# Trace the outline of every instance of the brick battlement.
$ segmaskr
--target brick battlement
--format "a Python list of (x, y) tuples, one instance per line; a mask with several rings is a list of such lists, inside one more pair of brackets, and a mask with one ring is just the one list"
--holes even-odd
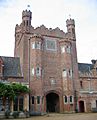
[[(67, 35), (64, 31), (59, 29), (58, 27), (54, 29), (50, 28), (46, 28), (44, 25), (40, 25), (42, 26), (35, 28), (31, 26), (30, 27), (30, 33), (34, 33), (39, 34), (46, 36), (52, 36), (55, 37), (53, 36), (61, 38), (65, 38)], [(15, 31), (16, 33), (21, 32), (23, 32), (24, 28), (22, 24), (22, 22), (20, 25), (16, 25)], [(26, 31), (25, 30), (25, 32), (26, 32)]]
[(30, 17), (31, 19), (32, 15), (32, 12), (29, 10), (30, 11), (26, 10), (22, 12), (22, 18), (25, 17)]

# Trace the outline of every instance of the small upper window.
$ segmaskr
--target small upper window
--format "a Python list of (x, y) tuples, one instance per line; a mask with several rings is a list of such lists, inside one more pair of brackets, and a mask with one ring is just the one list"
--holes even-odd
[(63, 69), (62, 74), (63, 77), (66, 77), (67, 76), (67, 72), (66, 69)]
[(32, 45), (32, 49), (35, 49), (35, 42), (33, 42)]
[(65, 104), (68, 103), (68, 99), (66, 95), (64, 97), (64, 102)]
[(69, 76), (70, 77), (72, 78), (72, 70), (70, 68), (68, 72)]
[(56, 84), (56, 80), (55, 79), (51, 79), (51, 85), (52, 85)]
[(71, 47), (69, 46), (68, 45), (66, 49), (67, 53), (71, 53)]
[(34, 76), (34, 68), (32, 68), (32, 76)]
[(64, 53), (65, 51), (65, 46), (61, 46), (61, 53)]
[(32, 49), (41, 49), (41, 42), (33, 42), (32, 45)]
[(38, 67), (36, 69), (36, 74), (37, 76), (41, 76), (41, 69), (42, 68)]
[(35, 48), (37, 49), (41, 49), (41, 42), (36, 42), (35, 46), (36, 44)]

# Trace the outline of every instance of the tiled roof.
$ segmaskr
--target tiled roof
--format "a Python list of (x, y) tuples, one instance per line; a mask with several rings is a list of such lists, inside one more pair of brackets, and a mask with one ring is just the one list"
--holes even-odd
[(20, 65), (20, 59), (17, 57), (9, 57), (1, 56), (1, 57), (3, 61), (4, 66), (3, 71), (3, 76), (6, 77), (22, 77), (22, 75)]
[(85, 73), (89, 73), (92, 68), (93, 68), (93, 64), (82, 63), (78, 63), (78, 68), (79, 72)]

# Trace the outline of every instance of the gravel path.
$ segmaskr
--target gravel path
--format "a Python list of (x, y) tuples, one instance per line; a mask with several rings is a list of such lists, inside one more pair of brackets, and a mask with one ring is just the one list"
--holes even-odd
[(81, 114), (83, 113), (78, 113), (76, 114), (51, 114), (43, 116), (33, 116), (29, 118), (21, 119), (12, 119), (15, 120), (97, 120), (97, 113), (87, 113)]

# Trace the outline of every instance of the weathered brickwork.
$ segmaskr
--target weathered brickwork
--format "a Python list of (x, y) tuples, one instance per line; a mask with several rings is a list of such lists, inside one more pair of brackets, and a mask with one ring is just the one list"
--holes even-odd
[[(22, 22), (20, 25), (16, 25), (15, 32), (15, 49), (14, 53), (15, 57), (20, 57), (20, 61), (23, 74), (24, 78), (24, 80), (29, 82), (30, 90), (31, 88), (30, 99), (30, 110), (34, 112), (38, 111), (39, 112), (47, 112), (45, 111), (54, 112), (72, 112), (76, 111), (83, 112), (87, 112), (91, 110), (89, 107), (87, 108), (88, 101), (89, 101), (88, 97), (92, 97), (87, 93), (83, 93), (85, 89), (89, 87), (88, 84), (90, 76), (85, 76), (79, 68), (82, 64), (78, 64), (77, 60), (76, 41), (75, 28), (75, 24), (74, 20), (70, 18), (66, 21), (67, 31), (66, 33), (59, 29), (60, 28), (50, 29), (47, 28), (43, 25), (39, 27), (35, 28), (31, 26), (31, 21), (32, 15), (31, 11), (24, 10), (22, 14)], [(94, 75), (96, 71), (94, 71), (93, 77), (91, 76), (92, 81), (91, 86), (94, 86), (95, 92), (97, 89), (95, 85), (96, 83), (97, 85), (96, 74), (94, 77)], [(96, 100), (96, 92), (94, 95), (94, 100)]]

